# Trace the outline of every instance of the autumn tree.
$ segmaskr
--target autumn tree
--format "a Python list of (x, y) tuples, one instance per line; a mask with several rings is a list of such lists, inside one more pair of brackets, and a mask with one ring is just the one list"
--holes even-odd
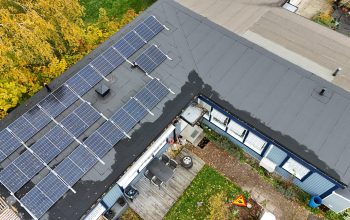
[(124, 25), (132, 20), (137, 15), (133, 10), (128, 11), (120, 21), (111, 20), (108, 18), (104, 9), (100, 9), (100, 16), (98, 21), (94, 24), (85, 25), (82, 19), (84, 15), (84, 8), (80, 5), (78, 0), (0, 0), (0, 119), (5, 116), (7, 112), (32, 95), (40, 89), (45, 81), (47, 83), (62, 73), (71, 65), (75, 63), (99, 44), (110, 36)]

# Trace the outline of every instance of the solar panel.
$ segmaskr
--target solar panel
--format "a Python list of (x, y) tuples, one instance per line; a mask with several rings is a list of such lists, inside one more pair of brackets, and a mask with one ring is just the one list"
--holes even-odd
[[(1, 180), (3, 179), (2, 175), (12, 174), (14, 171), (17, 172), (17, 176), (21, 176), (23, 177), (18, 177), (22, 180), (7, 179), (2, 182), (5, 186), (9, 186), (10, 187), (12, 192), (16, 192), (18, 190), (31, 178), (42, 169), (44, 168), (44, 166), (31, 152), (27, 151), (26, 151), (18, 157), (9, 165), (3, 169), (0, 175), (1, 176)], [(16, 183), (7, 182), (9, 181), (13, 181)]]
[(157, 66), (159, 65), (167, 59), (166, 55), (163, 52), (159, 50), (159, 48), (154, 45), (153, 45), (147, 49), (146, 54)]
[(105, 59), (109, 61), (109, 63), (113, 65), (114, 68), (116, 68), (122, 64), (125, 60), (120, 54), (111, 47), (105, 51), (102, 55)]
[(77, 74), (72, 77), (66, 82), (69, 87), (76, 93), (81, 96), (83, 95), (92, 88), (92, 85), (88, 84), (80, 75)]
[(141, 68), (145, 73), (151, 73), (157, 66), (146, 54), (142, 54), (135, 60), (135, 64)]
[(155, 33), (155, 35), (162, 31), (164, 28), (164, 26), (153, 16), (151, 16), (147, 18), (143, 23), (150, 29)]
[(156, 35), (154, 32), (143, 23), (140, 23), (134, 30), (145, 40), (148, 42), (149, 41)]
[(8, 156), (16, 150), (22, 144), (7, 130), (5, 129), (0, 132), (0, 150), (2, 154), (1, 153), (1, 158), (0, 162), (2, 161)]
[(58, 155), (61, 151), (61, 150), (56, 147), (46, 136), (44, 136), (31, 146), (31, 149), (46, 163), (48, 163)]
[(159, 101), (148, 89), (144, 88), (138, 92), (135, 96), (135, 98), (139, 101), (145, 106), (149, 109), (153, 109), (157, 104)]
[[(58, 176), (50, 173), (22, 198), (21, 201), (26, 208), (38, 219), (61, 197), (67, 192), (68, 188), (64, 182), (72, 186), (99, 161), (89, 150), (93, 151), (98, 157), (102, 157), (124, 136), (123, 132), (116, 127), (111, 121), (107, 121), (95, 132), (86, 139), (84, 143), (88, 149), (81, 145), (76, 148), (73, 152), (54, 169)], [(137, 95), (139, 100), (132, 99), (128, 102), (111, 117), (123, 131), (127, 132), (137, 123), (136, 120), (141, 120), (148, 111), (137, 101), (141, 101), (146, 106), (153, 107), (169, 92), (167, 88), (155, 78), (147, 84)], [(72, 131), (73, 129), (78, 130), (78, 125), (83, 123), (76, 114), (89, 118), (94, 117), (89, 115), (91, 110), (93, 116), (96, 112), (88, 103), (84, 103), (75, 111), (62, 120), (62, 124), (68, 129)], [(9, 185), (14, 184), (14, 180), (20, 179), (24, 184), (29, 178), (23, 174), (14, 174), (20, 172), (13, 164), (10, 164), (11, 168), (4, 173), (0, 172), (0, 180), (11, 179)], [(56, 130), (46, 138), (58, 141), (62, 138), (54, 136), (55, 133), (61, 133), (64, 141), (67, 134), (60, 126), (56, 126), (51, 130)], [(58, 177), (61, 177), (65, 182), (61, 181)], [(71, 138), (64, 142), (68, 142)], [(40, 203), (43, 201), (45, 204)]]
[(6, 160), (7, 155), (6, 155), (0, 151), (0, 162), (4, 160), (5, 158)]
[(29, 191), (20, 201), (31, 213), (33, 215), (38, 219), (55, 203), (47, 197), (39, 188), (35, 187)]
[(66, 158), (55, 168), (55, 172), (69, 185), (71, 186), (75, 184), (84, 174), (84, 173), (71, 159), (67, 158)]
[(36, 186), (38, 188), (52, 201), (55, 202), (68, 191), (69, 188), (55, 175), (51, 172), (41, 180)]
[(121, 109), (119, 109), (111, 118), (111, 120), (115, 122), (123, 131), (128, 132), (137, 124), (137, 121), (130, 116), (125, 110)]
[(159, 48), (154, 45), (153, 45), (150, 47), (142, 54), (135, 60), (135, 62), (144, 72), (149, 73), (150, 73), (158, 66), (163, 62), (165, 61), (167, 57), (166, 56), (163, 52), (159, 50)]
[(146, 109), (139, 103), (134, 99), (130, 99), (122, 108), (128, 113), (132, 116), (132, 118), (136, 120), (137, 122), (139, 121), (148, 113)]
[(3, 185), (10, 191), (14, 193), (15, 192), (23, 186), (29, 179), (23, 172), (12, 163), (10, 164), (0, 172), (0, 180)]
[(88, 127), (76, 114), (72, 113), (62, 120), (61, 123), (66, 129), (76, 137), (80, 136), (86, 129)]
[(84, 101), (74, 112), (75, 114), (89, 126), (91, 125), (101, 117), (101, 116), (92, 106), (85, 102)]
[(160, 100), (164, 98), (169, 92), (169, 91), (159, 80), (155, 79), (152, 79), (146, 86), (146, 88), (155, 96)]
[(38, 106), (34, 106), (33, 108), (28, 111), (23, 115), (30, 123), (32, 125), (38, 130), (42, 129), (44, 126), (48, 124), (51, 120)]
[(137, 50), (131, 46), (125, 39), (122, 39), (117, 42), (117, 43), (113, 45), (118, 52), (126, 58), (128, 58)]
[(55, 117), (57, 116), (67, 108), (61, 103), (51, 94), (49, 95), (38, 104), (49, 114), (53, 117)]
[(107, 60), (102, 56), (98, 56), (91, 62), (91, 66), (92, 64), (99, 72), (101, 74), (104, 76), (106, 76), (111, 72), (113, 71), (115, 67)]
[(102, 157), (112, 148), (112, 145), (105, 139), (99, 133), (95, 132), (86, 139), (84, 143), (85, 143), (85, 145), (89, 147), (97, 156), (101, 158)]
[(91, 168), (92, 168), (94, 164), (98, 161), (84, 146), (80, 145), (69, 155), (69, 159), (71, 159), (82, 171), (86, 172)]
[(27, 177), (31, 177), (35, 175), (37, 173), (44, 167), (42, 163), (30, 152), (28, 151), (26, 151), (18, 157), (13, 161), (13, 164), (24, 173)]
[(124, 38), (132, 47), (136, 50), (140, 49), (142, 46), (146, 44), (140, 37), (136, 32), (132, 31), (131, 31), (125, 35)]
[[(88, 65), (78, 72), (78, 73), (83, 80), (88, 83), (90, 87), (89, 89), (95, 85), (102, 80), (102, 77), (90, 66)], [(89, 87), (86, 85), (85, 85), (85, 86)]]
[(102, 126), (98, 128), (97, 132), (99, 132), (107, 141), (113, 145), (115, 145), (118, 141), (124, 137), (124, 136), (123, 132), (118, 129), (112, 122), (108, 121), (106, 121)]
[(54, 143), (55, 146), (61, 151), (67, 147), (73, 140), (73, 139), (63, 128), (58, 125), (57, 125), (49, 131), (45, 136), (50, 142)]
[[(49, 163), (53, 159), (73, 141), (73, 139), (64, 129), (57, 125), (52, 129), (44, 136), (35, 143), (33, 144), (31, 148), (45, 163)], [(83, 132), (101, 116), (87, 103), (83, 103), (72, 113), (62, 120), (62, 124), (66, 129), (71, 130), (72, 133), (77, 136)], [(12, 162), (15, 167), (19, 169), (24, 173), (28, 180), (35, 176), (44, 166), (33, 154), (28, 151), (26, 151)], [(14, 185), (11, 189), (15, 192), (21, 188), (27, 181), (20, 181)], [(76, 113), (83, 117), (84, 122), (74, 113)], [(12, 165), (4, 169), (6, 172), (6, 169), (12, 169)], [(10, 183), (6, 183), (4, 184), (10, 185)]]
[(53, 92), (54, 97), (63, 104), (66, 108), (68, 107), (78, 99), (78, 98), (70, 89), (63, 85), (64, 86), (59, 87), (56, 91)]
[(25, 116), (22, 116), (18, 118), (7, 127), (14, 133), (24, 142), (25, 142), (34, 135), (37, 131), (37, 129), (27, 121), (24, 117)]

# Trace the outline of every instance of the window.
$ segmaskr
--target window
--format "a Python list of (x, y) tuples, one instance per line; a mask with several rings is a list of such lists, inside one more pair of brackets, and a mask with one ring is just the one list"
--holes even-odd
[(261, 154), (263, 150), (267, 144), (268, 143), (256, 135), (252, 133), (249, 133), (244, 143), (247, 146), (259, 154)]
[(305, 167), (293, 159), (291, 158), (289, 158), (285, 164), (284, 164), (282, 168), (289, 172), (291, 174), (298, 178), (300, 181), (310, 170)]
[(237, 123), (231, 120), (228, 125), (227, 127), (228, 127), (227, 133), (228, 133), (235, 138), (241, 141), (243, 141), (243, 139), (246, 133), (246, 129)]
[(228, 119), (228, 117), (218, 111), (214, 109), (213, 110), (211, 113), (211, 122), (213, 123), (223, 130), (225, 130)]

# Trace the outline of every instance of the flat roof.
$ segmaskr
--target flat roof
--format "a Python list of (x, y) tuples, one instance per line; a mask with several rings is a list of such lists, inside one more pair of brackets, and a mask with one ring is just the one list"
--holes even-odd
[[(186, 7), (231, 31), (259, 45), (277, 55), (319, 76), (350, 92), (350, 38), (347, 36), (299, 15), (286, 10), (281, 7), (284, 2), (277, 0), (261, 0), (239, 1), (205, 0), (175, 0)], [(334, 77), (332, 74), (339, 67), (343, 68), (341, 72)]]
[[(227, 110), (256, 128), (302, 158), (337, 180), (346, 184), (350, 184), (350, 150), (348, 146), (350, 142), (350, 94), (342, 89), (246, 40), (171, 0), (159, 0), (132, 22), (52, 83), (51, 88), (56, 88), (85, 65), (150, 15), (154, 15), (170, 30), (164, 30), (132, 56), (129, 60), (134, 61), (150, 44), (155, 44), (172, 59), (161, 64), (151, 75), (158, 78), (176, 94), (170, 94), (153, 109), (154, 116), (149, 114), (132, 130), (131, 139), (122, 139), (103, 159), (107, 165), (97, 164), (73, 187), (78, 193), (74, 194), (70, 191), (62, 198), (44, 215), (43, 219), (76, 218), (82, 216), (111, 185), (116, 182), (127, 168), (183, 109), (196, 95), (203, 94)], [(109, 82), (101, 81), (110, 87), (111, 93), (105, 98), (99, 98), (93, 89), (82, 97), (88, 101), (101, 112), (109, 117), (141, 89), (150, 79), (138, 68), (131, 68), (131, 65), (126, 62), (108, 75)], [(1, 130), (8, 124), (46, 96), (47, 92), (42, 90), (0, 122)], [(16, 194), (20, 197), (24, 194), (49, 171), (44, 170)], [(79, 144), (74, 143), (49, 164), (52, 168), (68, 155)], [(27, 142), (32, 143), (43, 135), (53, 126), (52, 122)], [(79, 139), (89, 136), (103, 121), (99, 120), (82, 135)], [(22, 147), (0, 165), (4, 167), (25, 148)], [(75, 108), (71, 107), (58, 116), (59, 120)], [(322, 88), (326, 89), (325, 95), (321, 97), (317, 94)], [(1, 194), (8, 197), (8, 191), (1, 187)], [(26, 212), (19, 207), (20, 212)]]

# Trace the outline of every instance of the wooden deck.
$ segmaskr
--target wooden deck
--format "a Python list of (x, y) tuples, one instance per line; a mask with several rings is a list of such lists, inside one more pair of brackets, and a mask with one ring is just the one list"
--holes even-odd
[(184, 155), (190, 155), (193, 159), (193, 166), (191, 169), (187, 170), (179, 165), (175, 172), (173, 177), (164, 185), (160, 189), (156, 186), (150, 183), (145, 177), (141, 178), (139, 182), (134, 185), (139, 191), (140, 193), (134, 201), (129, 203), (130, 207), (145, 220), (158, 220), (162, 219), (168, 211), (177, 200), (181, 196), (184, 191), (190, 184), (198, 172), (200, 171), (205, 162), (198, 157), (187, 150), (183, 149), (178, 158), (180, 158)]

